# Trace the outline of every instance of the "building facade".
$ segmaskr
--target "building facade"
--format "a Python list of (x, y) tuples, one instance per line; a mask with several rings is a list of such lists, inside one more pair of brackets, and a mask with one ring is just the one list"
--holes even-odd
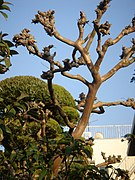
[[(84, 136), (87, 140), (90, 137), (94, 137), (93, 154), (93, 160), (95, 164), (96, 165), (103, 164), (101, 163), (105, 162), (104, 155), (107, 158), (116, 158), (117, 160), (118, 156), (121, 160), (118, 162), (111, 165), (116, 168), (120, 168), (126, 170), (127, 170), (131, 180), (135, 180), (135, 156), (130, 156), (128, 155), (129, 149), (129, 143), (127, 139), (123, 137), (127, 134), (131, 134), (132, 125), (108, 125), (106, 126), (89, 126), (87, 127), (85, 133), (84, 131), (83, 138)], [(135, 148), (134, 151), (135, 153)]]

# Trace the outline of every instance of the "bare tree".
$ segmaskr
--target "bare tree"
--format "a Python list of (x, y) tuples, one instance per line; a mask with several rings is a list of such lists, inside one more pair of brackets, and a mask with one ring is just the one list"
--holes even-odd
[[(120, 61), (106, 73), (102, 77), (100, 74), (100, 69), (108, 48), (116, 44), (125, 36), (131, 33), (135, 32), (135, 16), (132, 20), (130, 24), (123, 28), (121, 32), (113, 39), (109, 38), (103, 42), (103, 37), (109, 35), (110, 35), (110, 30), (111, 24), (107, 21), (103, 24), (100, 23), (101, 18), (108, 8), (111, 0), (102, 0), (97, 7), (96, 11), (96, 18), (93, 22), (93, 28), (91, 32), (84, 38), (84, 33), (85, 27), (89, 21), (88, 21), (84, 12), (80, 11), (80, 16), (77, 23), (79, 34), (78, 38), (74, 41), (66, 38), (59, 34), (56, 28), (55, 24), (55, 20), (54, 16), (55, 12), (54, 10), (50, 10), (46, 12), (37, 11), (39, 12), (35, 16), (35, 18), (31, 21), (35, 24), (38, 23), (42, 25), (48, 36), (55, 37), (57, 40), (62, 42), (72, 47), (73, 47), (72, 55), (72, 59), (65, 59), (62, 64), (56, 60), (56, 52), (53, 54), (51, 54), (51, 49), (53, 48), (53, 44), (46, 47), (40, 52), (36, 44), (36, 41), (33, 36), (29, 34), (30, 30), (24, 29), (21, 33), (14, 36), (13, 40), (16, 44), (16, 46), (22, 45), (26, 47), (30, 54), (33, 54), (45, 60), (50, 64), (50, 68), (47, 72), (43, 72), (41, 76), (44, 80), (45, 78), (48, 82), (48, 86), (52, 100), (54, 104), (58, 109), (65, 122), (68, 126), (74, 138), (80, 138), (84, 131), (87, 125), (90, 118), (91, 113), (96, 113), (100, 114), (105, 112), (104, 109), (105, 106), (112, 106), (121, 105), (135, 109), (135, 103), (134, 99), (130, 98), (125, 101), (107, 102), (102, 102), (97, 100), (96, 96), (97, 92), (102, 84), (109, 79), (122, 68), (128, 67), (130, 65), (135, 62), (135, 57), (133, 56), (135, 52), (135, 41), (134, 37), (131, 41), (131, 47), (122, 46), (122, 52), (120, 56)], [(77, 105), (78, 110), (82, 113), (77, 125), (70, 123), (67, 116), (63, 111), (55, 97), (52, 86), (52, 82), (53, 78), (56, 73), (60, 73), (64, 76), (71, 79), (77, 80), (84, 84), (88, 89), (87, 96), (83, 93), (80, 94), (80, 100), (76, 100), (78, 104)], [(75, 75), (71, 74), (71, 69), (75, 68), (79, 68), (81, 66), (86, 66), (92, 78), (91, 82), (79, 74)], [(89, 51), (93, 42), (94, 38), (97, 38), (96, 50), (98, 57), (94, 62), (89, 53)], [(57, 175), (59, 166), (61, 162), (61, 158), (59, 156), (54, 162), (54, 174)]]

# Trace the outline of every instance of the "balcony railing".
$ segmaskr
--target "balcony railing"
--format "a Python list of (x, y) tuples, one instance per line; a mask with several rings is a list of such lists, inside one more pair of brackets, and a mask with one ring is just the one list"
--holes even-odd
[(128, 170), (129, 172), (129, 176), (131, 176), (135, 171), (135, 157), (133, 156), (126, 156), (118, 166), (118, 168), (125, 169), (123, 170)]
[(132, 125), (105, 125), (103, 126), (87, 126), (87, 127), (83, 135), (83, 136), (87, 138), (90, 137), (95, 137), (96, 134), (100, 134), (102, 137), (100, 138), (122, 138), (127, 134), (131, 134), (131, 131)]

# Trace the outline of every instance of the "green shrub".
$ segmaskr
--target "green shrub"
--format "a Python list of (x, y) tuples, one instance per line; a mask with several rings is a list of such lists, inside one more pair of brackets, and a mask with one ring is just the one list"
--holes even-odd
[[(47, 85), (45, 82), (35, 77), (31, 76), (18, 76), (9, 78), (6, 79), (1, 81), (0, 84), (0, 97), (5, 99), (6, 104), (12, 103), (13, 100), (18, 96), (18, 92), (19, 93), (27, 94), (31, 100), (36, 101), (41, 101), (45, 103), (45, 104), (49, 104), (50, 102), (50, 98)], [(75, 103), (73, 98), (71, 95), (64, 87), (57, 85), (53, 84), (55, 85), (53, 85), (56, 97), (59, 102), (61, 106), (68, 106), (75, 107)]]
[[(68, 106), (63, 106), (62, 108), (64, 112), (65, 112), (68, 117), (69, 121), (70, 121), (75, 124), (79, 118), (79, 114), (77, 110), (75, 108)], [(57, 122), (58, 122), (62, 125), (65, 126), (65, 124), (63, 120), (63, 119), (58, 112), (58, 110), (53, 109), (53, 114)]]
[(55, 120), (51, 118), (49, 119), (48, 120), (46, 126), (46, 136), (49, 138), (55, 138), (60, 136), (62, 132), (62, 130), (58, 122)]
[[(24, 103), (27, 102), (43, 102), (48, 109), (52, 112), (52, 118), (54, 119), (60, 124), (64, 126), (65, 124), (57, 109), (52, 106), (47, 84), (43, 81), (35, 77), (31, 76), (18, 76), (14, 77), (8, 78), (0, 82), (0, 99), (4, 99), (0, 102), (0, 109), (2, 113), (2, 103), (3, 103), (5, 108), (9, 110), (9, 116), (15, 115), (15, 112), (13, 108), (12, 110), (12, 106), (17, 107), (19, 110), (18, 105), (22, 110), (22, 107), (26, 106), (24, 111), (29, 111), (26, 109), (30, 108)], [(71, 95), (64, 87), (54, 84), (53, 86), (55, 95), (61, 106), (71, 122), (75, 123), (77, 122), (79, 118), (79, 114), (77, 110), (75, 108), (75, 103), (73, 98)], [(33, 117), (38, 118), (37, 109), (33, 109), (28, 112), (33, 116)], [(21, 98), (19, 97), (24, 97), (23, 101), (25, 101), (21, 105), (19, 104), (17, 99)]]

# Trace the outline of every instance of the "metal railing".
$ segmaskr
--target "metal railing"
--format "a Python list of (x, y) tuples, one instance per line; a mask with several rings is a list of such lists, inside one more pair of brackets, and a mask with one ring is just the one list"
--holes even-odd
[(132, 125), (105, 125), (103, 126), (87, 126), (84, 133), (84, 137), (85, 136), (89, 137), (87, 136), (95, 137), (95, 134), (100, 133), (102, 136), (102, 138), (123, 138), (126, 134), (130, 134), (131, 132)]
[(126, 156), (118, 166), (118, 168), (125, 169), (123, 170), (128, 170), (129, 172), (129, 176), (133, 176), (132, 175), (135, 171), (135, 157), (133, 156)]

